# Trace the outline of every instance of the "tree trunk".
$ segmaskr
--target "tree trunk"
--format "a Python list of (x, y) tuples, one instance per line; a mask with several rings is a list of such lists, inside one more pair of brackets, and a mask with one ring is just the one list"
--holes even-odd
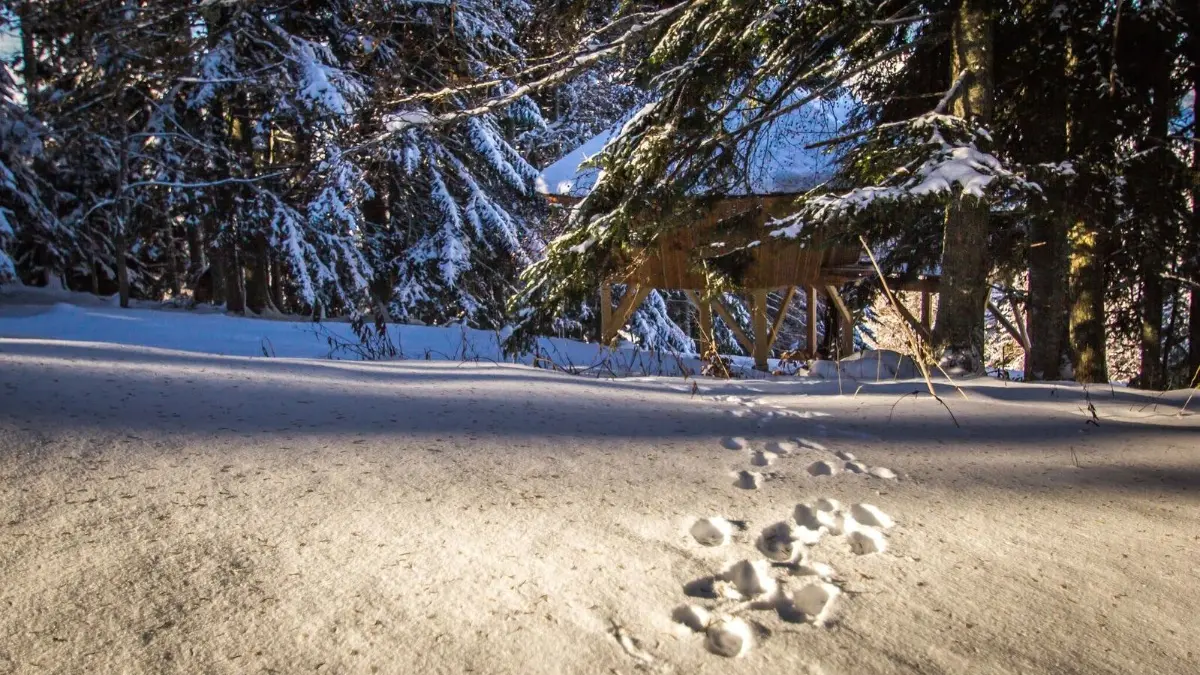
[(1069, 233), (1071, 249), (1070, 260), (1070, 291), (1071, 295), (1070, 336), (1073, 349), (1073, 368), (1076, 381), (1083, 383), (1103, 383), (1108, 382), (1106, 356), (1104, 292), (1106, 288), (1100, 233), (1092, 221), (1093, 215), (1076, 219)]
[[(1200, 369), (1200, 288), (1193, 287), (1190, 292), (1189, 317), (1189, 344), (1188, 377), (1193, 378)], [(1200, 285), (1200, 274), (1194, 280)]]
[(187, 228), (187, 238), (189, 257), (189, 267), (186, 275), (189, 285), (194, 285), (205, 268), (204, 241), (203, 227), (197, 223)]
[(237, 236), (238, 229), (235, 225), (223, 246), (224, 252), (225, 282), (225, 296), (226, 312), (244, 313), (246, 308), (246, 300), (244, 270), (244, 263)]
[(1132, 178), (1130, 187), (1133, 194), (1140, 194), (1139, 207), (1143, 228), (1141, 267), (1141, 358), (1140, 387), (1147, 389), (1163, 389), (1167, 383), (1162, 356), (1164, 290), (1163, 275), (1167, 269), (1163, 248), (1172, 224), (1170, 216), (1162, 212), (1160, 180), (1167, 168), (1167, 150), (1163, 145), (1168, 135), (1174, 93), (1172, 84), (1173, 56), (1166, 51), (1171, 37), (1155, 27), (1142, 34), (1152, 36), (1143, 47), (1143, 58), (1151, 69), (1150, 82), (1152, 96), (1146, 137), (1137, 144), (1142, 153), (1139, 175)]
[[(1104, 299), (1107, 286), (1104, 267), (1103, 232), (1098, 222), (1104, 208), (1096, 195), (1092, 175), (1095, 169), (1089, 165), (1075, 178), (1073, 192), (1083, 200), (1072, 207), (1073, 215), (1068, 232), (1069, 266), (1069, 304), (1068, 339), (1075, 380), (1081, 383), (1103, 383), (1108, 381), (1105, 322), (1106, 318)], [(1068, 99), (1067, 133), (1068, 155), (1073, 158), (1111, 157), (1111, 139), (1096, 131), (1096, 118), (1104, 115), (1105, 109), (1097, 110), (1095, 97), (1074, 95)], [(1068, 80), (1088, 81), (1087, 62), (1078, 58), (1078, 47), (1068, 32), (1066, 48)], [(1102, 102), (1112, 103), (1112, 91)]]
[[(1026, 380), (1060, 380), (1066, 346), (1063, 340), (1067, 325), (1068, 242), (1066, 237), (1071, 215), (1059, 211), (1033, 219), (1031, 231), (1031, 247), (1029, 253), (1029, 293), (1028, 330), (1031, 349), (1026, 355), (1025, 370)], [(1061, 200), (1062, 210), (1066, 210), (1068, 197)]]
[(271, 283), (270, 285), (273, 305), (279, 310), (286, 312), (287, 310), (285, 302), (283, 282), (283, 267), (278, 256), (272, 255), (270, 263), (271, 269)]
[(166, 228), (167, 263), (166, 270), (168, 285), (173, 298), (180, 296), (181, 288), (180, 278), (182, 274), (182, 266), (176, 242), (174, 226), (168, 221)]
[(31, 0), (26, 0), (21, 5), (19, 18), (21, 29), (23, 69), (22, 75), (24, 80), (26, 96), (26, 105), (29, 112), (36, 115), (38, 100), (38, 89), (40, 85), (40, 76), (33, 32), (37, 21), (33, 9), (35, 3)]
[(128, 196), (126, 192), (126, 183), (128, 175), (128, 158), (129, 150), (127, 130), (123, 129), (120, 139), (117, 196), (117, 205), (118, 209), (116, 234), (114, 242), (116, 260), (119, 300), (120, 306), (127, 309), (129, 305), (130, 293), (126, 255), (127, 249), (127, 230), (130, 213), (130, 206)]
[(246, 302), (249, 309), (256, 313), (261, 313), (269, 307), (270, 303), (269, 273), (270, 263), (270, 253), (266, 238), (263, 234), (254, 237), (250, 254), (250, 273), (247, 278), (247, 293)]
[[(1026, 326), (1030, 348), (1026, 353), (1024, 367), (1026, 380), (1060, 380), (1067, 350), (1068, 280), (1068, 250), (1067, 233), (1073, 220), (1075, 193), (1063, 184), (1069, 178), (1062, 177), (1045, 185), (1048, 207), (1032, 214), (1028, 255), (1028, 281), (1029, 295)], [(1040, 132), (1034, 162), (1060, 163), (1069, 158), (1068, 137), (1068, 103), (1064, 85), (1050, 88), (1043, 107), (1049, 114), (1050, 122)], [(1064, 80), (1069, 76), (1065, 49), (1046, 50), (1046, 58), (1054, 60), (1052, 71)]]
[(1194, 378), (1200, 369), (1200, 7), (1183, 3), (1189, 31), (1188, 46), (1191, 62), (1191, 81), (1193, 94), (1192, 159), (1192, 210), (1190, 243), (1192, 260), (1191, 277), (1195, 284), (1190, 291), (1189, 318), (1189, 339), (1188, 378)]
[[(943, 366), (968, 372), (983, 372), (985, 317), (990, 267), (988, 248), (989, 207), (985, 201), (958, 194), (947, 207), (943, 243), (941, 289), (938, 314), (933, 337), (936, 352)], [(955, 80), (964, 69), (970, 72), (954, 103), (954, 114), (983, 126), (990, 124), (992, 111), (992, 9), (990, 0), (956, 0), (952, 31), (951, 81)]]
[(1165, 376), (1162, 366), (1162, 337), (1164, 290), (1160, 272), (1162, 267), (1161, 255), (1150, 251), (1143, 259), (1143, 274), (1141, 282), (1141, 338), (1140, 352), (1141, 368), (1139, 378), (1140, 389), (1163, 389), (1165, 382)]
[(225, 303), (226, 293), (225, 253), (218, 243), (214, 243), (209, 256), (210, 265), (208, 274), (211, 284), (211, 302), (216, 305), (221, 305)]

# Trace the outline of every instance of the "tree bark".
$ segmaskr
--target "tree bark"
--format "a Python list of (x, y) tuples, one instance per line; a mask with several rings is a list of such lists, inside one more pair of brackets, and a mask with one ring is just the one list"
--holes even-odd
[[(1069, 265), (1069, 300), (1068, 340), (1075, 380), (1081, 383), (1103, 383), (1108, 381), (1105, 304), (1104, 235), (1098, 223), (1103, 207), (1099, 207), (1091, 175), (1094, 169), (1086, 165), (1083, 171), (1075, 177), (1074, 194), (1081, 195), (1082, 203), (1072, 207), (1073, 213), (1068, 233)], [(1097, 102), (1090, 97), (1073, 96), (1068, 99), (1067, 138), (1069, 156), (1073, 158), (1111, 157), (1110, 139), (1095, 130), (1096, 118), (1104, 115), (1104, 110), (1093, 110)], [(1087, 82), (1090, 74), (1083, 71), (1088, 67), (1078, 57), (1077, 48), (1068, 31), (1066, 50), (1068, 80)], [(1111, 93), (1105, 102), (1112, 103)]]
[(1183, 10), (1188, 26), (1188, 51), (1191, 62), (1191, 81), (1193, 93), (1192, 160), (1192, 197), (1191, 232), (1190, 238), (1192, 262), (1191, 276), (1196, 285), (1191, 287), (1189, 305), (1189, 352), (1187, 377), (1193, 378), (1200, 369), (1200, 8), (1193, 4), (1184, 3)]
[(187, 241), (189, 253), (189, 267), (186, 275), (189, 285), (194, 285), (205, 268), (204, 241), (203, 227), (198, 223), (187, 227)]
[(32, 114), (36, 114), (39, 96), (38, 91), (40, 84), (40, 79), (34, 34), (37, 19), (34, 13), (34, 0), (26, 0), (21, 5), (19, 18), (21, 29), (22, 55), (23, 65), (22, 76), (24, 80), (27, 110)]
[(1147, 389), (1163, 389), (1166, 384), (1162, 345), (1165, 298), (1163, 276), (1166, 270), (1166, 260), (1163, 248), (1172, 224), (1161, 208), (1159, 181), (1164, 174), (1167, 150), (1163, 145), (1168, 134), (1173, 100), (1172, 74), (1174, 60), (1167, 50), (1170, 37), (1154, 27), (1146, 33), (1156, 37), (1143, 46), (1145, 62), (1152, 68), (1150, 81), (1152, 96), (1146, 137), (1137, 144), (1143, 153), (1139, 175), (1132, 178), (1141, 185), (1131, 186), (1140, 196), (1143, 232), (1141, 267), (1141, 350), (1140, 387)]
[(1144, 389), (1162, 389), (1165, 384), (1165, 376), (1162, 366), (1162, 337), (1164, 290), (1161, 272), (1163, 267), (1161, 254), (1149, 250), (1142, 260), (1143, 268), (1141, 287), (1140, 371), (1138, 385)]
[[(1060, 380), (1067, 350), (1068, 282), (1068, 248), (1067, 233), (1073, 221), (1075, 194), (1064, 184), (1070, 177), (1060, 177), (1045, 184), (1048, 207), (1032, 214), (1028, 255), (1028, 282), (1029, 294), (1026, 326), (1030, 348), (1026, 353), (1024, 367), (1026, 380)], [(1054, 59), (1052, 70), (1061, 80), (1047, 90), (1044, 105), (1050, 121), (1043, 129), (1032, 129), (1033, 134), (1041, 131), (1035, 157), (1036, 162), (1059, 163), (1069, 158), (1068, 137), (1068, 106), (1064, 83), (1069, 76), (1065, 49), (1047, 50), (1046, 58)]]
[(1078, 218), (1070, 230), (1069, 237), (1071, 247), (1070, 262), (1070, 289), (1071, 293), (1070, 336), (1073, 347), (1073, 368), (1076, 381), (1083, 383), (1104, 383), (1108, 381), (1106, 355), (1104, 294), (1106, 289), (1101, 234), (1092, 222), (1093, 214), (1087, 217)]
[[(988, 250), (989, 207), (986, 202), (966, 195), (957, 195), (947, 207), (942, 258), (941, 294), (933, 341), (943, 367), (978, 373), (984, 371), (984, 353), (985, 311), (988, 293), (987, 278), (991, 268)], [(963, 70), (969, 70), (969, 75), (954, 103), (954, 114), (981, 125), (990, 124), (992, 113), (993, 67), (992, 40), (992, 0), (956, 0), (953, 20), (952, 35), (951, 81)]]
[(274, 306), (281, 311), (287, 311), (285, 301), (283, 281), (283, 267), (278, 256), (271, 255), (271, 293)]
[(269, 249), (264, 236), (255, 236), (250, 257), (250, 271), (246, 282), (247, 292), (246, 303), (248, 308), (255, 313), (263, 313), (270, 305), (269, 270), (270, 266)]
[(1070, 213), (1065, 213), (1067, 197), (1061, 200), (1062, 209), (1033, 219), (1031, 231), (1032, 241), (1029, 256), (1029, 293), (1028, 330), (1031, 349), (1026, 355), (1025, 374), (1027, 380), (1059, 380), (1067, 346), (1064, 341), (1067, 324), (1068, 247), (1067, 234), (1071, 218)]
[(168, 219), (165, 230), (167, 263), (166, 269), (167, 281), (173, 298), (178, 297), (181, 291), (180, 279), (183, 272), (175, 235), (175, 228)]
[(114, 241), (118, 285), (119, 303), (122, 308), (129, 308), (130, 291), (126, 256), (127, 248), (127, 230), (130, 213), (129, 199), (126, 191), (128, 175), (128, 161), (129, 149), (127, 129), (123, 128), (120, 140), (117, 194), (117, 226)]
[(246, 308), (246, 296), (244, 270), (244, 263), (238, 240), (238, 228), (234, 225), (224, 243), (225, 291), (226, 312), (244, 313)]

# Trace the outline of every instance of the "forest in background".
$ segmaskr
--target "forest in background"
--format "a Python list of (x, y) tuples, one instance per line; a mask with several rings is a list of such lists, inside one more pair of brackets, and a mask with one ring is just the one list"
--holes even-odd
[[(1026, 378), (1103, 382), (1118, 376), (1148, 388), (1188, 385), (1200, 363), (1200, 222), (1195, 94), (1200, 85), (1200, 9), (1192, 2), (1125, 0), (882, 0), (617, 2), (465, 0), (414, 3), (392, 0), (195, 2), (51, 0), (1, 3), (0, 19), (20, 46), (0, 71), (0, 278), (130, 298), (210, 302), (234, 312), (278, 312), (497, 327), (519, 322), (518, 336), (549, 332), (584, 335), (594, 331), (596, 288), (624, 251), (679, 225), (697, 188), (733, 184), (770, 125), (791, 109), (854, 100), (841, 128), (819, 146), (839, 158), (837, 175), (797, 201), (796, 215), (777, 229), (803, 238), (808, 223), (829, 226), (850, 242), (869, 241), (887, 275), (941, 274), (943, 287), (930, 347), (935, 359), (975, 371), (996, 360), (996, 336), (1020, 342)], [(583, 204), (566, 218), (551, 213), (533, 187), (540, 168), (629, 115), (640, 109), (600, 160), (606, 172)], [(688, 349), (689, 309), (664, 293), (642, 308), (631, 331), (652, 347)], [(871, 280), (844, 290), (857, 311), (873, 319), (880, 288)], [(989, 301), (1001, 308), (1005, 323), (984, 311)]]

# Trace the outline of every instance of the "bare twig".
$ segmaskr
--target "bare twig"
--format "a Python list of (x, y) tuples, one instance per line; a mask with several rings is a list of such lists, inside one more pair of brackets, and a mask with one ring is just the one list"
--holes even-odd
[(1183, 416), (1188, 405), (1189, 405), (1197, 390), (1200, 390), (1200, 367), (1199, 365), (1189, 385), (1192, 390), (1178, 414), (1178, 416)]
[(860, 236), (859, 238), (879, 278), (890, 306), (900, 319), (900, 323), (911, 351), (910, 357), (914, 360), (921, 372), (931, 396), (943, 406), (949, 414), (956, 427), (961, 427), (952, 411), (943, 399), (937, 394), (929, 372), (927, 361), (932, 362), (932, 355), (924, 354), (919, 340), (902, 316), (897, 308), (899, 302), (888, 285), (885, 277), (874, 255), (864, 237)]

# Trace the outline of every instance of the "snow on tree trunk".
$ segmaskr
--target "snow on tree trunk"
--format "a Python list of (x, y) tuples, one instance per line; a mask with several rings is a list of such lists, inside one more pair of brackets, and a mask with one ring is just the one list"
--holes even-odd
[[(990, 207), (984, 200), (960, 193), (947, 207), (943, 247), (940, 307), (933, 337), (935, 349), (942, 365), (974, 373), (983, 372), (984, 331), (990, 261), (988, 253), (988, 228)], [(992, 34), (993, 8), (990, 0), (957, 0), (953, 19), (952, 38), (951, 78), (956, 79), (966, 70), (967, 76), (954, 103), (954, 111), (957, 116), (979, 125), (987, 125), (992, 119)]]

